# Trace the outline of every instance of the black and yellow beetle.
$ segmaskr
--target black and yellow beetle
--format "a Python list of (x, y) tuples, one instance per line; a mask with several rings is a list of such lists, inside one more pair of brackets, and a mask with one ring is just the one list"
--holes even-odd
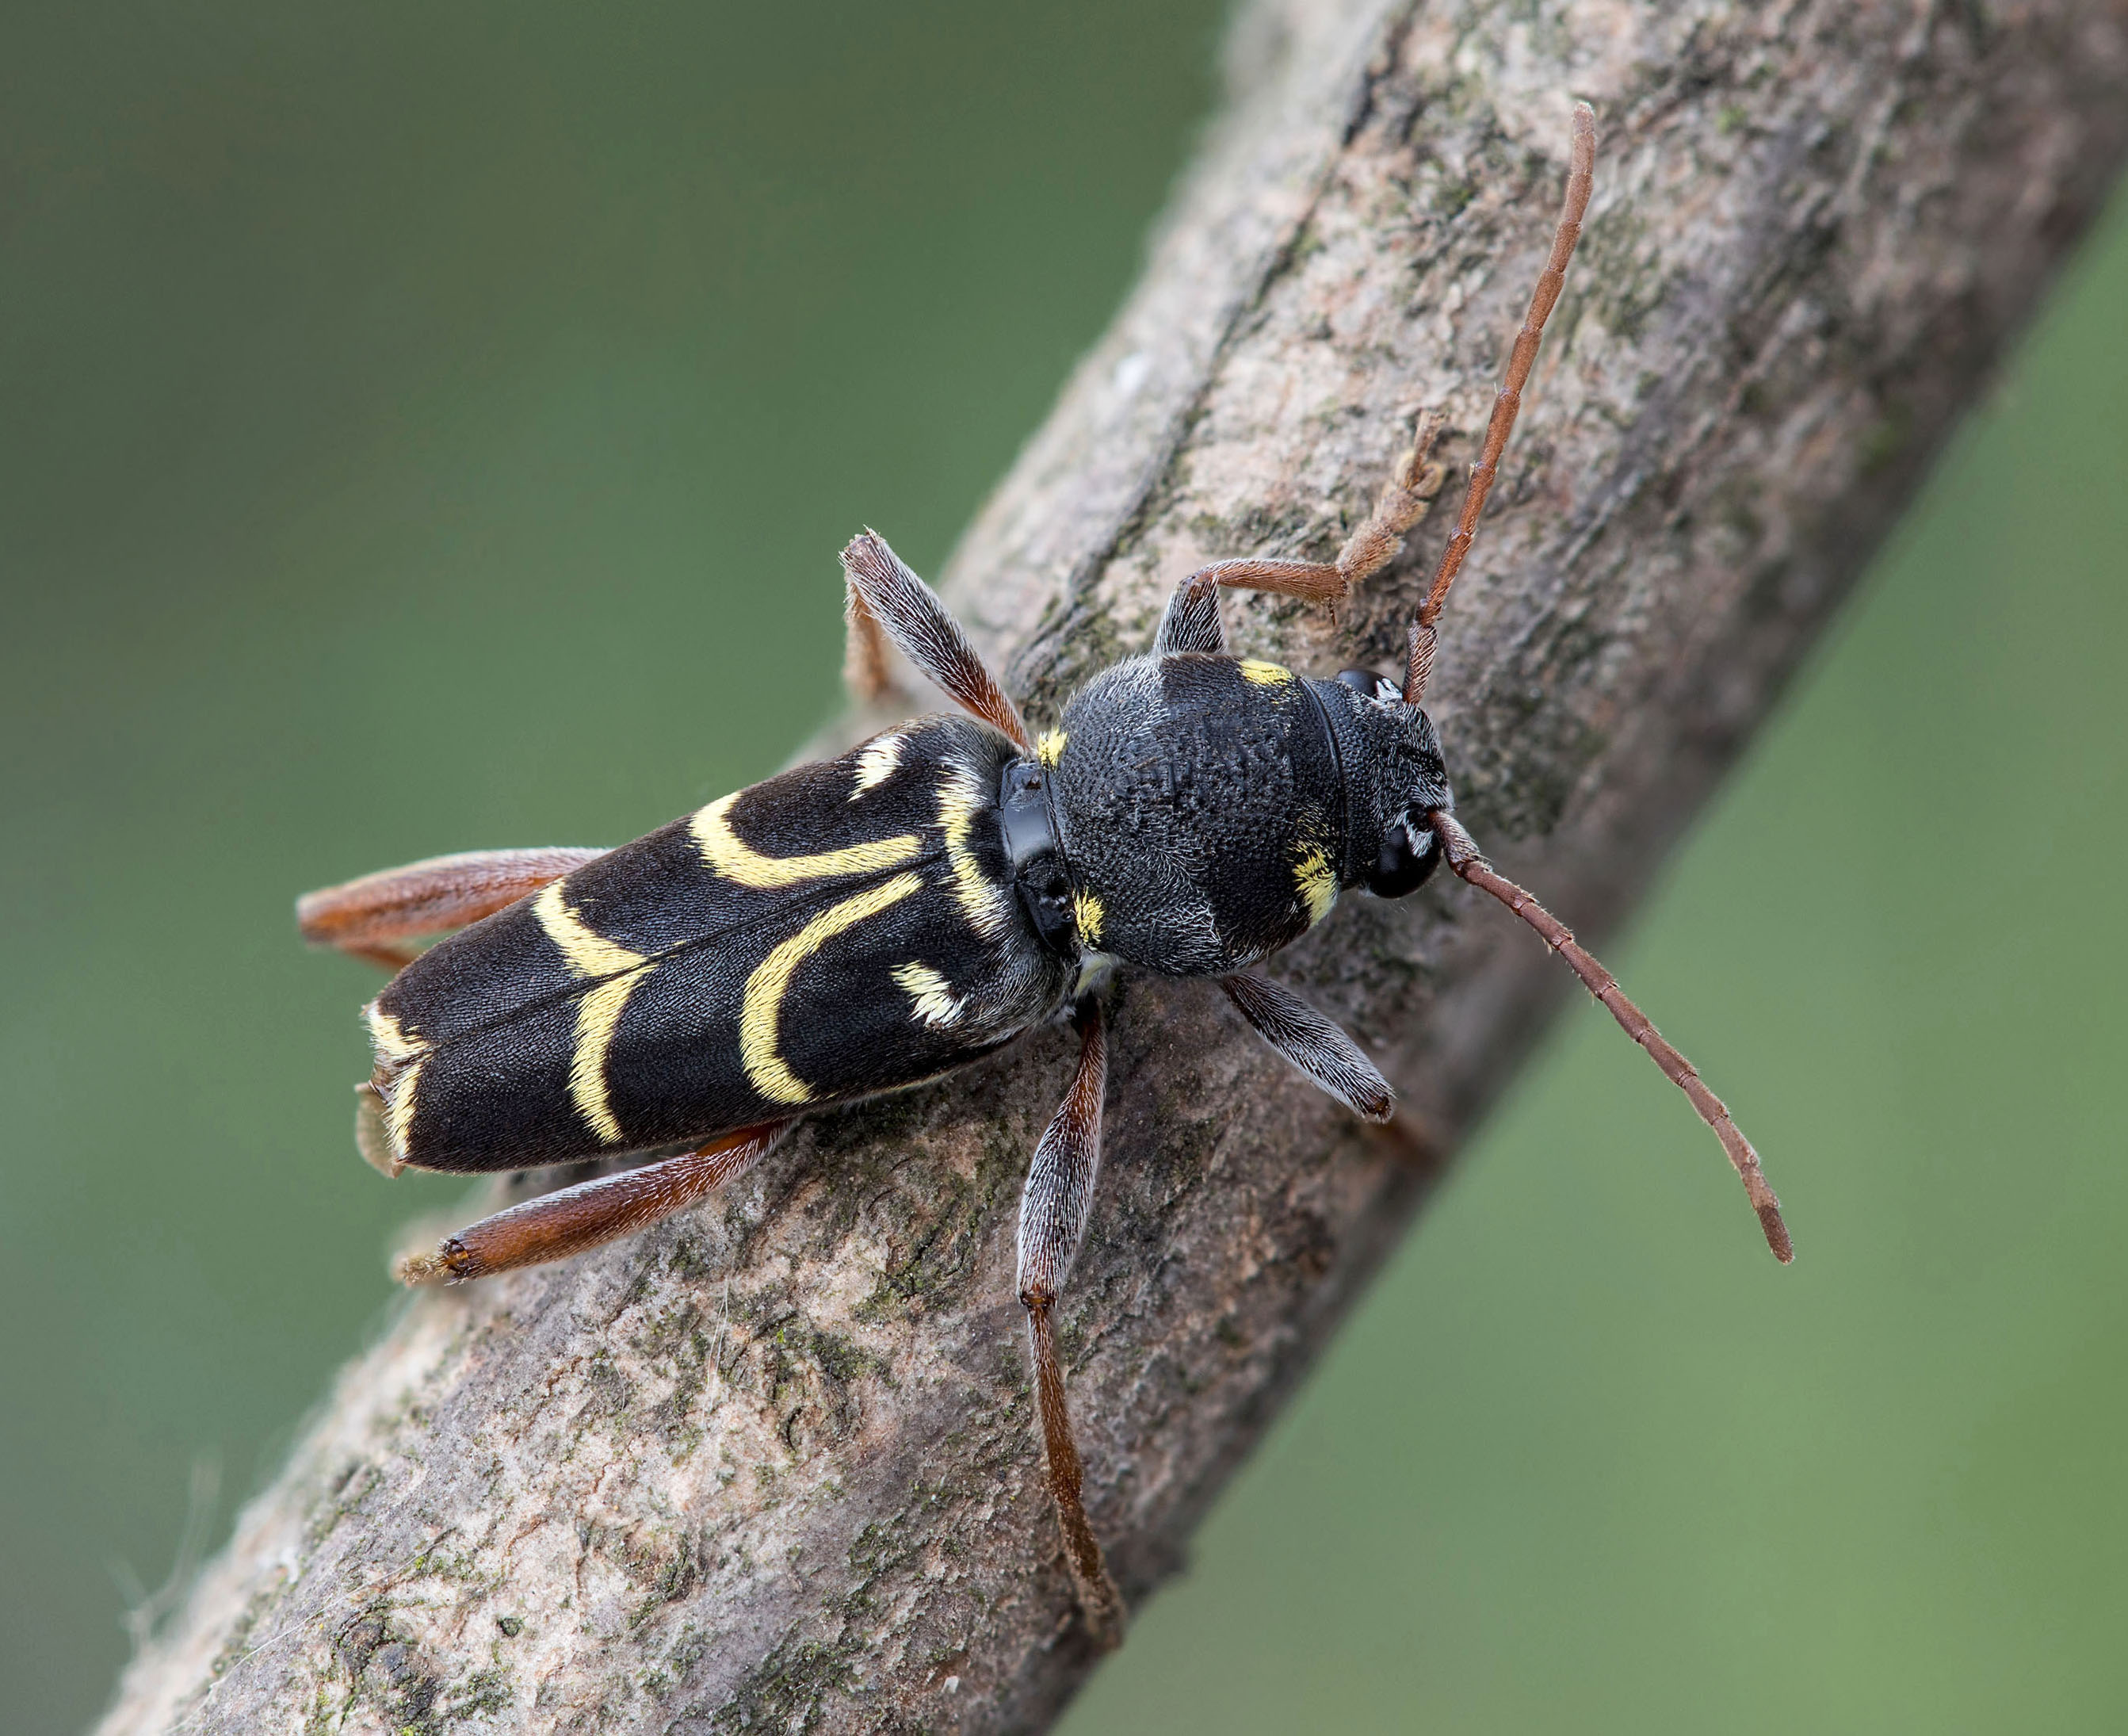
[[(869, 531), (844, 549), (854, 677), (861, 689), (882, 685), (889, 640), (966, 711), (900, 724), (838, 759), (804, 766), (719, 801), (620, 849), (499, 851), (438, 858), (307, 896), (297, 908), (305, 936), (392, 965), (398, 974), (366, 1011), (377, 1057), (357, 1127), (364, 1153), (380, 1168), (495, 1172), (684, 1145), (679, 1154), (530, 1201), (468, 1228), (401, 1268), (406, 1281), (464, 1280), (570, 1254), (680, 1210), (761, 1157), (800, 1115), (938, 1077), (1060, 1017), (1076, 1025), (1081, 1051), (1071, 1089), (1035, 1151), (1021, 1206), (1019, 1263), (1052, 1492), (1089, 1626), (1113, 1636), (1122, 1608), (1086, 1519), (1049, 1317), (1085, 1225), (1098, 1162), (1106, 1063), (1099, 986), (1114, 968), (1218, 979), (1246, 1020), (1282, 1055), (1361, 1116), (1386, 1119), (1394, 1094), (1353, 1041), (1304, 1001), (1247, 969), (1323, 920), (1343, 891), (1406, 895), (1443, 863), (1529, 921), (1689, 1096), (1736, 1163), (1776, 1254), (1791, 1257), (1785, 1229), (1751, 1149), (1712, 1094), (1556, 920), (1491, 870), (1458, 822), (1437, 732), (1422, 706), (1441, 607), (1471, 540), (1587, 207), (1594, 155), (1594, 117), (1578, 109), (1565, 205), (1451, 540), (1411, 631), (1402, 683), (1352, 671), (1326, 682), (1226, 652), (1218, 592), (1236, 587), (1333, 602), (1385, 566), (1440, 483), (1429, 418), (1368, 520), (1332, 564), (1237, 559), (1202, 568), (1178, 587), (1149, 652), (1098, 674), (1038, 742), (936, 596)], [(397, 943), (460, 929), (416, 958)]]

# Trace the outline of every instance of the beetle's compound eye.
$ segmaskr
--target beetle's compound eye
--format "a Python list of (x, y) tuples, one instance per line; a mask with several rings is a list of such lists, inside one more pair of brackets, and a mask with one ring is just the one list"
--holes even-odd
[(1389, 678), (1366, 669), (1349, 668), (1339, 672), (1337, 680), (1364, 697), (1384, 703), (1401, 700), (1401, 686)]
[(1369, 892), (1385, 899), (1404, 897), (1425, 882), (1438, 868), (1443, 858), (1437, 837), (1430, 828), (1413, 828), (1400, 820), (1393, 825), (1366, 885)]

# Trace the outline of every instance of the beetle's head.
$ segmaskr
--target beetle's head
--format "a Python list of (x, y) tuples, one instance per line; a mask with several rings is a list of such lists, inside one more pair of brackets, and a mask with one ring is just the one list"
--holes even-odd
[(1405, 702), (1395, 681), (1367, 670), (1347, 669), (1332, 683), (1312, 683), (1332, 717), (1343, 774), (1347, 839), (1344, 883), (1385, 898), (1402, 897), (1424, 882), (1441, 863), (1442, 850), (1426, 816), (1453, 808), (1453, 797), (1436, 730), (1423, 708)]

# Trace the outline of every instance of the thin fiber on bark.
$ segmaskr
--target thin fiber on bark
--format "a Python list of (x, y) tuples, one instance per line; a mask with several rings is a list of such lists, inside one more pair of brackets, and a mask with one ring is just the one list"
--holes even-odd
[[(1550, 231), (1577, 96), (1596, 104), (1602, 137), (1594, 209), (1471, 564), (1447, 612), (1430, 697), (1470, 829), (1508, 873), (1597, 934), (1625, 911), (1824, 623), (2101, 202), (2128, 145), (2128, 8), (2119, 0), (1638, 4), (1628, 0), (1262, 0), (1237, 21), (1231, 100), (1152, 248), (1144, 280), (962, 543), (947, 590), (1039, 726), (1094, 669), (1146, 644), (1174, 580), (1204, 559), (1256, 554), (1329, 559), (1370, 507), (1416, 411), (1442, 410), (1452, 502)], [(354, 1365), (166, 1636), (128, 1672), (107, 1730), (989, 1730), (1042, 1726), (1091, 1667), (1048, 1502), (1013, 1282), (1016, 1190), (1074, 1059), (1062, 1030), (967, 1076), (810, 1125), (726, 1196), (628, 1244), (413, 1302), (383, 1343)], [(1126, 1596), (1141, 1600), (1180, 1563), (1190, 1529), (1427, 1193), (1427, 1168), (1372, 1138), (1265, 1049), (1212, 986), (1131, 982), (1115, 1007), (1105, 1165), (1085, 1249), (1057, 1314), (1093, 1515)], [(1360, 1034), (1443, 1153), (1497, 1096), (1570, 982), (1520, 927), (1446, 876), (1398, 906), (1356, 899), (1274, 968)], [(1237, 645), (1312, 671), (1399, 664), (1404, 620), (1447, 530), (1442, 507), (1343, 618), (1263, 597), (1228, 604)], [(1713, 1206), (1740, 1260), (1766, 1258), (1741, 1200)], [(1727, 1077), (1744, 1115), (1779, 1083)]]

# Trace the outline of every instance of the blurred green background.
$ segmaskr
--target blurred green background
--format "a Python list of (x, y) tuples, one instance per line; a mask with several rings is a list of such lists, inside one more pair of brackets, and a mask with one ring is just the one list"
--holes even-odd
[[(126, 1652), (126, 1585), (162, 1579), (178, 1552), (196, 1463), (221, 1467), (211, 1539), (273, 1467), (332, 1368), (387, 1318), (382, 1253), (395, 1227), (462, 1184), (374, 1177), (349, 1144), (364, 969), (301, 951), (288, 914), (295, 891), (428, 853), (488, 844), (618, 841), (772, 768), (836, 703), (838, 542), (868, 521), (931, 571), (1132, 278), (1144, 232), (1214, 96), (1217, 0), (1006, 9), (984, 4), (303, 8), (210, 0), (161, 7), (11, 6), (0, 31), (0, 1696), (8, 1731), (68, 1731), (93, 1716)], [(1803, 1260), (1775, 1272), (1691, 1118), (1594, 1010), (1579, 1006), (1202, 1534), (1192, 1575), (1157, 1599), (1072, 1716), (1074, 1730), (2104, 1730), (2128, 1722), (2121, 1244), (2128, 1199), (2114, 1100), (2128, 933), (2112, 885), (2128, 837), (2120, 670), (2128, 643), (2128, 207), (2120, 206), (1613, 963), (1738, 1106), (1789, 1202)]]

